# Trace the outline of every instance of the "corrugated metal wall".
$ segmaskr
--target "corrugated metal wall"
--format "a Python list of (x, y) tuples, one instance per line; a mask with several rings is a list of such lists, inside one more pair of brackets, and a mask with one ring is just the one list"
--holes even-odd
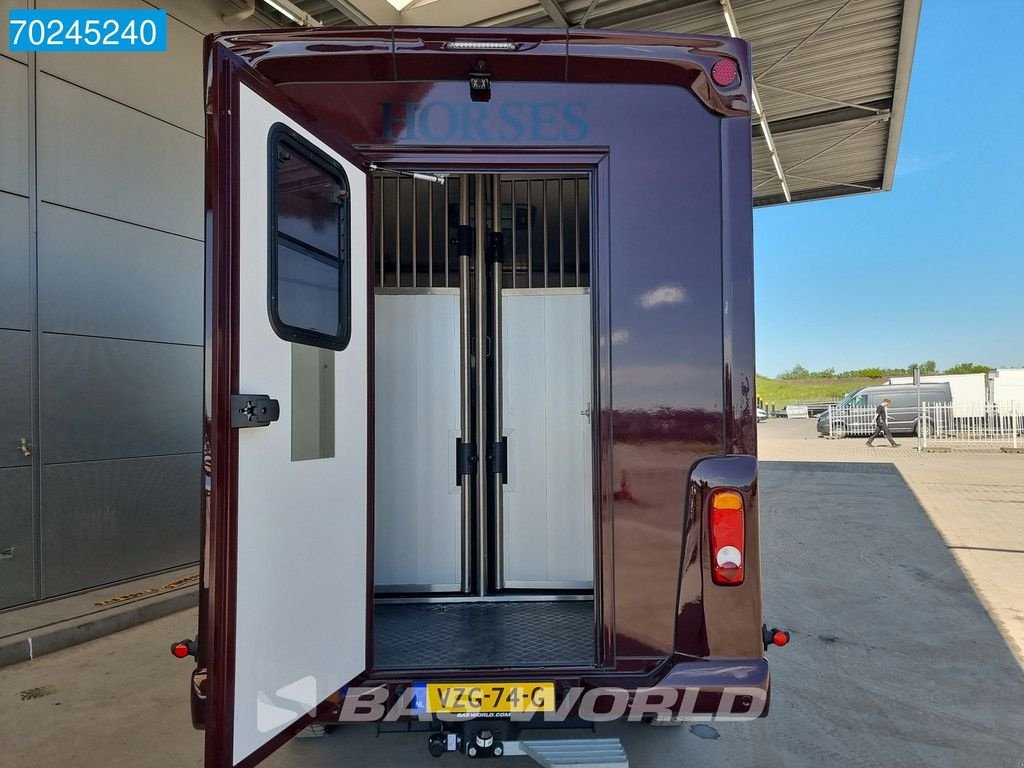
[[(203, 357), (203, 183), (202, 36), (223, 26), (221, 3), (182, 0), (170, 11), (166, 54), (15, 54), (0, 51), (0, 391), (4, 398), (0, 421), (0, 609), (198, 561)], [(91, 0), (90, 7), (152, 7), (132, 0)], [(3, 40), (7, 40), (7, 10), (27, 3), (0, 0)], [(82, 4), (37, 0), (39, 9)]]

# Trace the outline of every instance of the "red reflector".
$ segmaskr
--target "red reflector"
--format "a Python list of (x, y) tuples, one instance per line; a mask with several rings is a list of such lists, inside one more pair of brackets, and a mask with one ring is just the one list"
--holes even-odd
[(723, 87), (731, 85), (737, 80), (739, 72), (737, 64), (734, 60), (724, 58), (717, 61), (712, 68), (712, 80), (718, 85)]
[(772, 640), (773, 644), (780, 647), (785, 646), (789, 641), (789, 635), (786, 631), (778, 630), (773, 633)]
[(733, 585), (742, 584), (744, 577), (744, 513), (742, 496), (734, 491), (715, 491), (711, 497), (709, 529), (712, 575), (713, 583), (720, 585)]
[(185, 658), (190, 655), (190, 651), (187, 645), (183, 643), (175, 643), (172, 647), (172, 653), (175, 657), (180, 659)]

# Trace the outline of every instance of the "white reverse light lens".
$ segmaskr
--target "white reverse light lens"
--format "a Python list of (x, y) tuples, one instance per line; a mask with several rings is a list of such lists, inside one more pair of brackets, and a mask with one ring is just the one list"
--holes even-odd
[(723, 546), (716, 554), (716, 562), (719, 567), (726, 568), (737, 568), (742, 565), (742, 556), (738, 548), (731, 546)]

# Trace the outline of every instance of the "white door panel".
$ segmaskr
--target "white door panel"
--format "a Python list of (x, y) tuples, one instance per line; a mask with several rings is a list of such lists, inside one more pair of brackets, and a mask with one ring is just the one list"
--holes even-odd
[(502, 301), (504, 428), (509, 443), (508, 481), (504, 488), (502, 541), (504, 588), (590, 588), (593, 577), (593, 523), (591, 427), (591, 359), (590, 296), (588, 292), (517, 293), (505, 290)]
[[(280, 420), (266, 427), (238, 430), (237, 608), (235, 645), (233, 759), (236, 764), (364, 670), (366, 658), (367, 414), (367, 187), (364, 173), (242, 84), (239, 97), (240, 153), (239, 188), (239, 392), (268, 395), (280, 401)], [(276, 336), (268, 317), (268, 132), (275, 123), (283, 123), (342, 165), (350, 186), (351, 338), (347, 348), (334, 354), (334, 458), (292, 461), (292, 344)]]
[(462, 548), (461, 493), (456, 481), (455, 442), (460, 433), (459, 332), (459, 294), (454, 291), (447, 293), (413, 294), (383, 294), (375, 296), (375, 467), (384, 481), (375, 485), (374, 521), (375, 547), (374, 574), (377, 588), (395, 591), (454, 591), (461, 589)]

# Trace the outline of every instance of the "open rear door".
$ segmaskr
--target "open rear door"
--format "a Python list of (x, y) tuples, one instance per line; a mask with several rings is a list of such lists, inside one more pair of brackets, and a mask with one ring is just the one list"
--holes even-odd
[(208, 669), (206, 766), (254, 765), (300, 729), (316, 706), (360, 674), (367, 666), (367, 564), (369, 476), (368, 233), (369, 188), (364, 164), (350, 148), (320, 139), (274, 91), (245, 76), (221, 88), (210, 159), (209, 198), (213, 212), (208, 287), (210, 305), (208, 399), (212, 481), (205, 544), (200, 666)]

